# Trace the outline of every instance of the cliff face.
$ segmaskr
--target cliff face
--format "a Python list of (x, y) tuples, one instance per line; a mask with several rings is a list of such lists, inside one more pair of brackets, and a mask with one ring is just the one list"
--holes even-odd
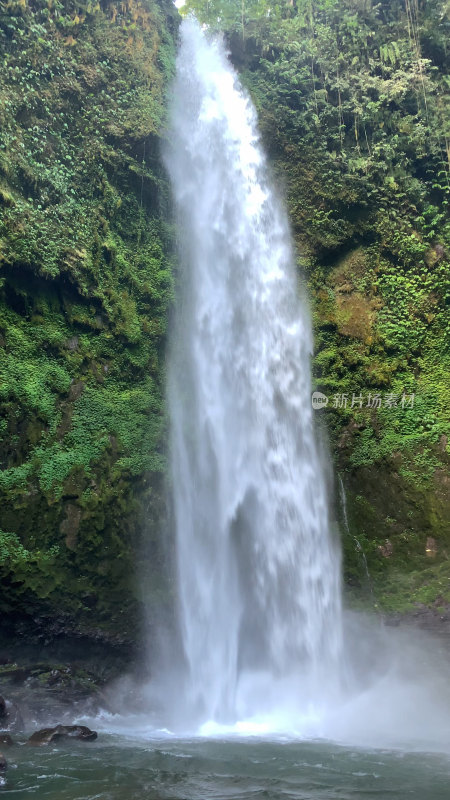
[[(345, 578), (354, 593), (389, 610), (406, 610), (421, 602), (444, 607), (450, 600), (449, 531), (450, 491), (448, 434), (450, 415), (450, 230), (448, 220), (449, 181), (448, 120), (448, 16), (443, 3), (364, 2), (360, 0), (300, 2), (282, 9), (277, 20), (249, 10), (244, 30), (230, 20), (229, 39), (233, 57), (257, 105), (263, 137), (287, 200), (303, 273), (307, 278), (312, 301), (315, 332), (314, 374), (316, 388), (328, 398), (328, 405), (315, 416), (326, 431), (347, 496), (349, 531), (342, 520)], [(364, 554), (372, 577), (368, 585)]]
[[(166, 88), (173, 69), (177, 13), (169, 0), (73, 3), (68, 0), (1, 0), (0, 5), (0, 573), (2, 630), (50, 635), (64, 631), (112, 641), (134, 641), (138, 616), (136, 561), (142, 561), (155, 615), (171, 595), (163, 582), (164, 366), (165, 327), (172, 295), (168, 190), (160, 159)], [(314, 370), (316, 386), (329, 400), (316, 418), (326, 431), (347, 494), (349, 531), (342, 520), (346, 582), (361, 599), (371, 598), (387, 609), (406, 609), (418, 601), (441, 607), (450, 601), (450, 492), (448, 435), (450, 402), (448, 168), (447, 20), (444, 3), (367, 2), (363, 0), (306, 0), (274, 6), (257, 1), (240, 5), (190, 0), (199, 15), (210, 22), (218, 7), (227, 27), (233, 57), (258, 107), (261, 129), (272, 165), (285, 194), (312, 301), (315, 336)], [(139, 559), (144, 537), (147, 557)]]
[(156, 587), (159, 547), (154, 523), (162, 514), (161, 476), (165, 465), (162, 453), (164, 334), (171, 295), (170, 230), (167, 213), (168, 194), (158, 152), (164, 120), (166, 86), (173, 69), (177, 14), (170, 0), (74, 3), (69, 0), (21, 0), (0, 4), (0, 349), (0, 575), (2, 582), (0, 610), (3, 625), (49, 632), (72, 631), (102, 638), (133, 639), (136, 615), (135, 564), (141, 530), (146, 532), (150, 590)]

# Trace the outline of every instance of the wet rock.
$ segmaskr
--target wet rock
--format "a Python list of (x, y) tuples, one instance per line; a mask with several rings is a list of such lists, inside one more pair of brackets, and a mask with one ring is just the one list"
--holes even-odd
[(26, 744), (32, 746), (43, 746), (65, 739), (73, 739), (83, 741), (94, 741), (97, 737), (97, 733), (84, 726), (77, 725), (73, 726), (59, 725), (53, 728), (46, 728), (36, 732), (30, 737)]
[(11, 664), (1, 666), (1, 675), (2, 679), (7, 679), (11, 683), (19, 685), (27, 678), (29, 674), (29, 670), (22, 666), (19, 666), (15, 663), (9, 663)]
[(24, 726), (22, 716), (19, 709), (15, 703), (0, 696), (0, 731), (22, 731)]
[(71, 351), (75, 351), (78, 350), (79, 346), (79, 338), (78, 336), (74, 336), (65, 341), (65, 347)]
[(4, 746), (9, 747), (13, 745), (13, 741), (11, 737), (8, 733), (0, 733), (0, 745)]
[(60, 525), (60, 532), (65, 535), (65, 541), (68, 549), (75, 551), (77, 547), (78, 537), (78, 532), (82, 516), (82, 509), (73, 503), (68, 503), (65, 508), (66, 516)]
[(7, 767), (7, 763), (6, 759), (3, 754), (3, 753), (0, 752), (0, 773), (6, 771)]
[(426, 545), (425, 552), (427, 557), (434, 558), (438, 551), (438, 547), (435, 538), (428, 536), (426, 540)]
[(385, 558), (389, 558), (392, 556), (393, 552), (393, 547), (392, 542), (388, 539), (386, 539), (384, 545), (380, 545), (378, 546), (378, 550), (381, 556)]
[(79, 398), (83, 392), (85, 388), (85, 384), (82, 380), (77, 382), (73, 382), (70, 387), (69, 392), (69, 398), (70, 402)]

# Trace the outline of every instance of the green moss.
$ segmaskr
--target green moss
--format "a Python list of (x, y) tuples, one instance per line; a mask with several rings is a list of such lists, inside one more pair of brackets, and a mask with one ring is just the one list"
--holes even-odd
[(431, 567), (421, 564), (419, 569), (408, 572), (401, 571), (397, 569), (390, 570), (383, 581), (377, 588), (379, 607), (386, 612), (403, 612), (412, 610), (419, 605), (424, 605), (437, 607), (446, 606), (450, 603), (450, 563), (449, 560)]
[[(109, 3), (76, 5), (69, 0), (54, 4), (39, 1), (0, 5), (0, 61), (2, 65), (0, 121), (0, 348), (0, 495), (5, 523), (32, 567), (22, 574), (24, 561), (9, 559), (4, 602), (19, 613), (61, 613), (74, 627), (95, 624), (110, 631), (132, 631), (136, 600), (133, 588), (133, 554), (150, 489), (163, 469), (163, 362), (166, 321), (172, 297), (171, 259), (172, 231), (168, 222), (168, 189), (158, 150), (164, 124), (167, 85), (174, 68), (176, 10), (163, 0), (134, 0), (121, 6)], [(55, 553), (45, 588), (41, 553)]]
[[(24, 547), (16, 534), (0, 530), (0, 575), (3, 582), (13, 576), (14, 583), (18, 585), (18, 594), (25, 592), (35, 595), (38, 600), (46, 597), (54, 589), (56, 582), (52, 575), (52, 571), (60, 548), (55, 544), (47, 550), (36, 549), (30, 550)], [(11, 600), (7, 592), (2, 595), (0, 606), (2, 613), (7, 613), (11, 611)]]
[[(345, 0), (306, 0), (258, 14), (252, 3), (245, 7), (245, 42), (242, 38), (242, 21), (226, 0), (218, 5), (189, 0), (200, 16), (216, 26), (227, 24), (232, 52), (258, 108), (261, 131), (275, 171), (285, 194), (303, 271), (307, 274), (312, 302), (315, 343), (313, 366), (315, 387), (330, 397), (328, 407), (319, 414), (327, 427), (337, 470), (343, 474), (348, 495), (350, 534), (344, 534), (344, 565), (347, 582), (360, 590), (366, 581), (365, 565), (354, 539), (362, 542), (371, 575), (402, 574), (414, 597), (420, 594), (420, 574), (429, 567), (424, 555), (427, 536), (436, 537), (441, 551), (450, 546), (448, 527), (448, 432), (450, 421), (450, 353), (449, 278), (450, 229), (448, 221), (449, 175), (444, 153), (447, 79), (446, 25), (441, 1), (417, 7), (413, 33), (421, 52), (422, 87), (416, 87), (417, 54), (401, 3), (359, 4)], [(367, 397), (369, 392), (400, 397), (414, 394), (414, 407), (351, 408), (352, 395)], [(348, 404), (334, 409), (334, 397), (348, 395)], [(379, 554), (389, 539), (393, 552), (386, 558)], [(418, 576), (413, 588), (411, 574)]]

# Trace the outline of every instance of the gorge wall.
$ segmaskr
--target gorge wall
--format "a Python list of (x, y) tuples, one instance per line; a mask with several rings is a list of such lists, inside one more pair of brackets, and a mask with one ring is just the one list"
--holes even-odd
[(171, 231), (166, 180), (161, 167), (159, 145), (164, 120), (166, 89), (173, 70), (177, 13), (171, 2), (128, 0), (124, 3), (23, 0), (0, 5), (1, 89), (0, 118), (0, 343), (2, 350), (0, 373), (0, 531), (1, 623), (37, 636), (71, 632), (118, 643), (135, 640), (138, 617), (135, 564), (144, 530), (147, 543), (147, 585), (158, 594), (162, 495), (164, 406), (164, 339), (172, 290)]
[[(164, 375), (165, 333), (172, 295), (174, 237), (167, 184), (160, 157), (168, 85), (173, 69), (178, 13), (169, 0), (135, 0), (76, 3), (69, 0), (21, 0), (0, 3), (0, 411), (0, 615), (5, 636), (15, 629), (37, 637), (71, 633), (125, 646), (136, 640), (140, 604), (134, 564), (146, 539), (145, 579), (155, 617), (170, 600), (170, 587), (163, 581), (165, 440)], [(299, 255), (300, 274), (306, 277), (312, 302), (315, 332), (314, 385), (330, 400), (315, 416), (325, 432), (347, 494), (349, 533), (343, 529), (345, 579), (354, 601), (374, 603), (389, 611), (412, 609), (417, 602), (443, 609), (450, 600), (449, 461), (450, 358), (448, 182), (448, 20), (443, 2), (303, 0), (290, 4), (191, 1), (200, 19), (226, 29), (232, 57), (257, 106), (265, 145), (287, 201)], [(381, 407), (367, 405), (369, 395), (381, 394)], [(413, 408), (401, 407), (402, 396), (414, 397)], [(368, 585), (363, 551), (372, 577)]]
[[(342, 523), (345, 578), (353, 599), (374, 603), (386, 611), (412, 611), (423, 603), (443, 611), (450, 599), (450, 490), (448, 437), (450, 416), (450, 227), (448, 219), (449, 179), (448, 10), (442, 2), (423, 3), (316, 0), (269, 8), (271, 4), (247, 3), (246, 17), (233, 15), (231, 3), (207, 4), (193, 0), (189, 4), (214, 26), (218, 7), (226, 21), (231, 52), (256, 103), (264, 140), (289, 206), (291, 222), (298, 247), (301, 273), (306, 276), (312, 304), (315, 333), (314, 375), (316, 388), (328, 397), (328, 406), (315, 414), (330, 441), (336, 474), (340, 475), (347, 494), (349, 532)], [(338, 480), (336, 503), (340, 505)], [(367, 580), (366, 559), (371, 577)]]

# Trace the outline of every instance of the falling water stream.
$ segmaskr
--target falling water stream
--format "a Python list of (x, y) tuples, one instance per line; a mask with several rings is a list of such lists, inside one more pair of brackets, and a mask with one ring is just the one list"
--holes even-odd
[(355, 549), (362, 561), (367, 586), (371, 597), (371, 601), (374, 608), (377, 608), (376, 601), (373, 588), (373, 584), (368, 565), (366, 554), (359, 538), (351, 532), (348, 519), (347, 508), (347, 499), (343, 481), (341, 475), (338, 474), (338, 479), (339, 491), (342, 513), (344, 531), (347, 536), (350, 536), (354, 543)]
[(298, 298), (294, 256), (285, 212), (273, 190), (256, 124), (256, 114), (219, 42), (209, 42), (196, 23), (189, 21), (182, 26), (172, 113), (171, 145), (166, 157), (178, 213), (181, 269), (176, 326), (169, 368), (169, 404), (172, 429), (171, 456), (177, 543), (179, 616), (188, 673), (183, 688), (191, 716), (226, 724), (287, 708), (312, 708), (339, 678), (341, 643), (340, 554), (329, 525), (327, 493), (312, 421), (310, 378), (311, 328), (305, 305)]

